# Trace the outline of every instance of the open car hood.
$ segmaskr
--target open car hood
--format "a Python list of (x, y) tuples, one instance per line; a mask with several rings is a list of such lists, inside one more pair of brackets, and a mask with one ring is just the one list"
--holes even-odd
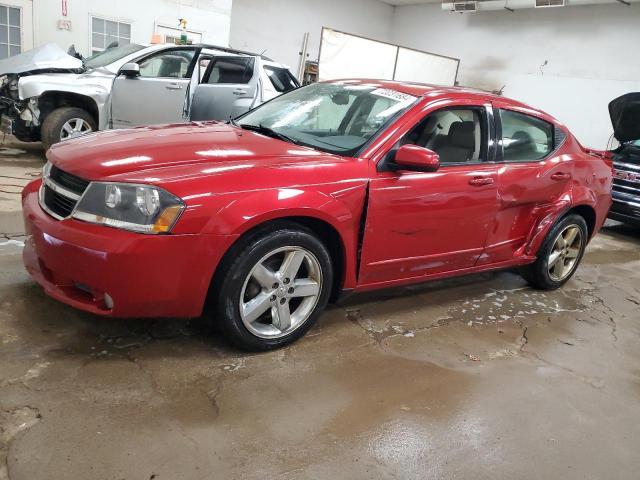
[(55, 70), (60, 70), (64, 71), (77, 70), (82, 68), (82, 61), (68, 54), (57, 45), (53, 43), (49, 43), (30, 50), (26, 52), (6, 59), (0, 60), (0, 74), (18, 74), (26, 72), (42, 70), (48, 71)]
[(620, 143), (624, 143), (640, 139), (640, 91), (633, 93), (629, 93), (615, 99), (609, 103), (609, 111), (614, 131), (614, 136)]

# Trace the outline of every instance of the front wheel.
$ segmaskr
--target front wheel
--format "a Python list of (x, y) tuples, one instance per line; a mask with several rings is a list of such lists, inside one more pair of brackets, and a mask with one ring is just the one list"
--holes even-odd
[(45, 117), (41, 130), (41, 139), (45, 150), (48, 150), (52, 145), (68, 139), (74, 138), (97, 130), (97, 125), (95, 119), (86, 111), (80, 108), (74, 107), (62, 107), (54, 110)]
[(573, 214), (565, 217), (554, 225), (547, 236), (538, 253), (537, 261), (523, 269), (523, 276), (534, 287), (547, 290), (557, 289), (563, 285), (572, 277), (581, 261), (586, 247), (588, 236), (588, 230), (584, 218), (579, 215)]
[(224, 262), (219, 280), (214, 287), (218, 289), (216, 297), (216, 321), (220, 323), (222, 333), (231, 343), (245, 350), (256, 351), (274, 349), (290, 343), (301, 337), (311, 328), (326, 305), (329, 297), (333, 280), (332, 266), (329, 252), (323, 243), (309, 231), (301, 227), (285, 224), (270, 231), (252, 235), (243, 241)]

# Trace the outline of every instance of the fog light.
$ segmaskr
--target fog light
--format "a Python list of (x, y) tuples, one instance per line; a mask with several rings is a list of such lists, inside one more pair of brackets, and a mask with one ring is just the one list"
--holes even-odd
[(110, 310), (113, 309), (114, 303), (112, 298), (109, 294), (105, 293), (104, 294), (104, 303), (106, 308)]

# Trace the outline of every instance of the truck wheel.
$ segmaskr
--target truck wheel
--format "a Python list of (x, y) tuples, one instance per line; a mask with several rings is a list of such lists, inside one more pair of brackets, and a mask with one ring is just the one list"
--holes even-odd
[(332, 263), (327, 248), (311, 231), (292, 223), (281, 223), (269, 231), (263, 230), (248, 236), (228, 255), (221, 265), (222, 270), (213, 287), (215, 305), (214, 314), (221, 332), (230, 343), (244, 350), (253, 351), (268, 350), (284, 346), (302, 337), (313, 325), (327, 304), (333, 281)]
[(546, 290), (553, 290), (562, 286), (572, 277), (581, 261), (586, 247), (588, 236), (588, 231), (586, 223), (583, 217), (576, 214), (572, 214), (563, 218), (553, 226), (539, 250), (537, 260), (523, 269), (522, 273), (524, 278), (534, 287)]
[(47, 115), (42, 125), (41, 132), (41, 140), (46, 151), (54, 144), (64, 140), (77, 137), (97, 130), (97, 125), (95, 119), (86, 111), (80, 108), (74, 107), (62, 107), (54, 110)]

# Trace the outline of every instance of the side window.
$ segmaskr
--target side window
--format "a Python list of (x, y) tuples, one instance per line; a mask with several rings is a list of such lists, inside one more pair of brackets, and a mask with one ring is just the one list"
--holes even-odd
[(456, 108), (440, 110), (429, 114), (400, 141), (398, 145), (412, 144), (427, 148), (439, 154), (441, 164), (448, 164), (480, 162), (486, 159), (486, 152), (485, 145), (486, 131), (485, 118), (482, 114), (483, 108)]
[(507, 110), (499, 110), (500, 117), (502, 128), (502, 135), (503, 157), (504, 161), (534, 161), (543, 159), (554, 150), (554, 129), (553, 125), (543, 120), (528, 115), (513, 111)]
[(187, 78), (189, 67), (195, 54), (195, 50), (168, 50), (147, 58), (139, 62), (140, 72), (140, 77), (155, 78)]
[(204, 83), (215, 84), (248, 84), (253, 76), (254, 70), (255, 59), (251, 57), (239, 57), (217, 57), (212, 60), (213, 65), (210, 65), (210, 70)]
[(265, 72), (269, 78), (271, 83), (277, 92), (283, 93), (294, 89), (298, 87), (298, 83), (288, 69), (269, 66), (264, 66)]

